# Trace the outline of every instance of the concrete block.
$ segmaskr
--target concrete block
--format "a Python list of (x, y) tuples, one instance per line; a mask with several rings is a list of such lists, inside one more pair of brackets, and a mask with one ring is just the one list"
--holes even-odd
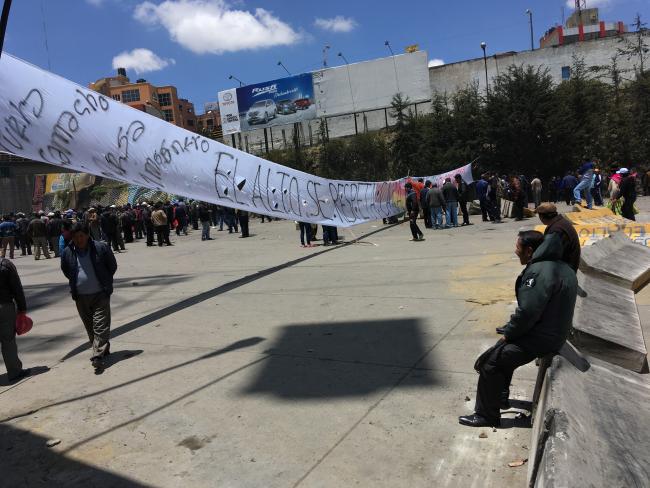
[(588, 358), (592, 367), (586, 372), (580, 372), (560, 356), (556, 356), (547, 372), (538, 408), (534, 418), (530, 458), (528, 470), (528, 486), (540, 488), (555, 487), (611, 487), (648, 486), (650, 459), (650, 431), (647, 427), (647, 410), (650, 403), (650, 376), (637, 374), (593, 358)]
[(619, 284), (609, 282), (596, 275), (587, 275), (578, 270), (578, 279), (581, 290), (579, 292), (574, 313), (573, 325), (574, 333), (572, 341), (581, 352), (608, 362), (639, 373), (647, 370), (647, 351), (633, 291)]
[(648, 247), (637, 244), (629, 239), (621, 232), (612, 233), (608, 238), (602, 239), (590, 246), (582, 249), (580, 269), (587, 274), (595, 274), (611, 282), (622, 285), (636, 292), (645, 286), (650, 280), (650, 251)]

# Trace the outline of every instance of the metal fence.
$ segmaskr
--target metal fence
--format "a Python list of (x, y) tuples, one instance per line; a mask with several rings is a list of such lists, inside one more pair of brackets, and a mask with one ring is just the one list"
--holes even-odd
[[(311, 146), (319, 143), (323, 134), (328, 139), (338, 138), (385, 129), (395, 125), (396, 119), (391, 115), (392, 109), (388, 107), (373, 110), (325, 117), (281, 126), (277, 126), (224, 136), (224, 143), (231, 146), (249, 153), (262, 156), (272, 150), (289, 148), (297, 144), (301, 146)], [(431, 100), (408, 105), (415, 114), (419, 115), (431, 113)]]

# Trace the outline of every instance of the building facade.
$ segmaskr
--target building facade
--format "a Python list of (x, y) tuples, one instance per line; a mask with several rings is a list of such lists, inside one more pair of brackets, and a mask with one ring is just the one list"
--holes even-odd
[(163, 119), (178, 126), (194, 132), (196, 131), (196, 117), (193, 104), (186, 99), (179, 98), (176, 87), (170, 85), (157, 87), (143, 79), (138, 79), (135, 83), (131, 83), (124, 68), (118, 68), (117, 76), (104, 78), (90, 84), (89, 88), (99, 92), (115, 100)]

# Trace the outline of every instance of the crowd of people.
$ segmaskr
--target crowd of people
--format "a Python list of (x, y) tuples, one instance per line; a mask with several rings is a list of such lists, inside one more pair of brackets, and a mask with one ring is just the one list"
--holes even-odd
[(650, 195), (650, 170), (641, 176), (625, 167), (614, 167), (608, 176), (603, 176), (597, 162), (585, 160), (577, 171), (568, 173), (562, 178), (552, 177), (546, 186), (536, 174), (530, 181), (525, 175), (499, 175), (495, 172), (487, 172), (469, 186), (458, 173), (453, 180), (447, 177), (440, 188), (437, 183), (420, 179), (405, 183), (406, 201), (406, 215), (410, 222), (412, 241), (423, 241), (425, 237), (417, 222), (421, 218), (428, 229), (446, 229), (458, 227), (458, 210), (462, 215), (462, 226), (471, 225), (468, 208), (472, 201), (478, 200), (483, 222), (502, 223), (502, 200), (512, 201), (512, 215), (517, 222), (525, 219), (525, 210), (532, 203), (536, 210), (542, 203), (543, 198), (555, 204), (563, 198), (567, 205), (582, 205), (584, 200), (586, 209), (605, 205), (605, 198), (610, 197), (606, 205), (615, 213), (634, 221), (636, 210), (634, 206), (638, 192)]
[(143, 239), (147, 246), (171, 246), (170, 236), (173, 231), (178, 236), (188, 236), (188, 229), (201, 230), (201, 241), (213, 240), (210, 234), (212, 229), (240, 234), (241, 239), (249, 237), (249, 213), (202, 202), (187, 202), (180, 200), (152, 203), (143, 202), (121, 206), (114, 205), (85, 208), (80, 210), (70, 209), (63, 211), (58, 210), (50, 212), (38, 211), (28, 216), (22, 212), (11, 213), (4, 216), (0, 225), (0, 242), (1, 256), (13, 259), (18, 251), (23, 256), (34, 256), (34, 259), (59, 257), (66, 244), (71, 240), (70, 231), (73, 224), (78, 222), (87, 223), (92, 239), (108, 243), (116, 253), (126, 250), (126, 245)]

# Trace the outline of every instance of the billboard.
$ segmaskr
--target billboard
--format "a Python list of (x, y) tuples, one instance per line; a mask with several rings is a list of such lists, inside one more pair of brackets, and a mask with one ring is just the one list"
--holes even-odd
[[(219, 101), (225, 135), (238, 131), (233, 128), (238, 122), (240, 131), (247, 131), (279, 125), (286, 125), (316, 118), (316, 107), (311, 73), (298, 75), (243, 87), (219, 93)], [(226, 131), (226, 122), (229, 115), (233, 123)], [(236, 104), (233, 99), (229, 99), (231, 91), (236, 91)]]
[(78, 191), (92, 186), (95, 182), (95, 176), (87, 173), (52, 173), (46, 175), (45, 189), (45, 193), (54, 193), (58, 191)]
[(223, 135), (233, 134), (241, 131), (237, 98), (236, 89), (232, 88), (218, 93), (218, 102), (221, 115)]
[(315, 71), (313, 75), (313, 83), (317, 101), (317, 117), (332, 116), (379, 109), (389, 107), (393, 96), (399, 92), (413, 103), (431, 100), (427, 53), (423, 51), (416, 52)]

